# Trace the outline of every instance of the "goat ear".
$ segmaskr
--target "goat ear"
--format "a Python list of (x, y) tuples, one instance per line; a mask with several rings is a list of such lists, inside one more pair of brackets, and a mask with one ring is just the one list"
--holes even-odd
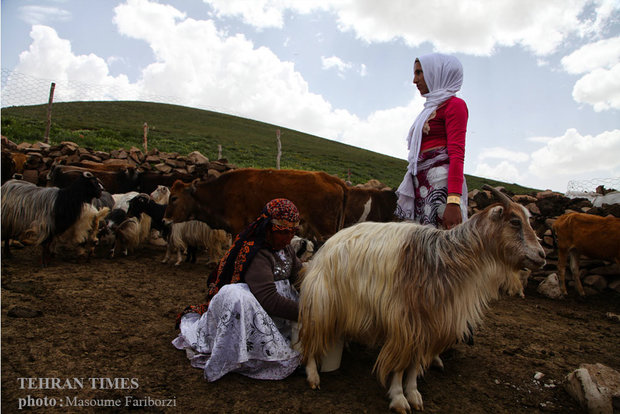
[(504, 212), (504, 206), (500, 205), (498, 205), (490, 209), (489, 216), (490, 216), (492, 220), (494, 220), (498, 221), (502, 219), (502, 216)]

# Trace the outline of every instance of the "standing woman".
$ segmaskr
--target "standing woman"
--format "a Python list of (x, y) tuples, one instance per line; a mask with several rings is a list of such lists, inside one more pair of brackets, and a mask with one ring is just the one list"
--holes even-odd
[(291, 348), (291, 322), (298, 319), (298, 293), (292, 286), (302, 266), (290, 243), (299, 225), (299, 214), (295, 205), (289, 200), (281, 198), (272, 200), (264, 207), (259, 217), (237, 236), (232, 246), (221, 260), (217, 270), (212, 273), (207, 282), (207, 303), (186, 308), (176, 320), (181, 332), (172, 343), (177, 349), (185, 349), (192, 366), (203, 369), (205, 378), (209, 381), (215, 381), (229, 372), (236, 372), (253, 378), (274, 380), (286, 378), (298, 367), (300, 359), (299, 353)]
[(409, 165), (403, 180), (397, 191), (398, 199), (396, 215), (403, 220), (411, 220), (427, 225), (449, 229), (467, 219), (467, 189), (463, 171), (464, 165), (465, 141), (468, 113), (466, 103), (454, 95), (460, 90), (463, 80), (463, 68), (458, 59), (448, 55), (435, 53), (421, 56), (415, 60), (413, 82), (426, 100), (424, 108), (415, 120), (409, 131), (407, 138), (409, 153), (408, 157)]

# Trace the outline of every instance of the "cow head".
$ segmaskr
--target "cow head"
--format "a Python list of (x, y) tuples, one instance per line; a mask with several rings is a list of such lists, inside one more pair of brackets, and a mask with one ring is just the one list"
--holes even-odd
[(179, 222), (186, 221), (191, 219), (195, 201), (191, 193), (194, 183), (188, 184), (178, 180), (176, 180), (170, 189), (170, 194), (167, 207), (164, 216), (164, 223)]

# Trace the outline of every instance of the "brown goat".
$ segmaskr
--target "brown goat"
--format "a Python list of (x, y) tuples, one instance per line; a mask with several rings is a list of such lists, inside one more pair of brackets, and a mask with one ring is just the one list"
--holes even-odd
[(560, 282), (560, 287), (563, 294), (567, 295), (565, 276), (566, 260), (570, 257), (571, 272), (578, 292), (583, 297), (585, 293), (580, 279), (579, 256), (584, 255), (591, 258), (612, 261), (620, 264), (620, 219), (612, 216), (604, 217), (582, 213), (568, 213), (559, 217), (552, 226), (558, 247), (558, 271)]

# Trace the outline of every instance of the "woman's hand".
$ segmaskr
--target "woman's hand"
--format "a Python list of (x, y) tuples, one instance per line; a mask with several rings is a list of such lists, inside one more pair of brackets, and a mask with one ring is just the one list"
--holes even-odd
[(450, 229), (462, 222), (462, 216), (460, 206), (459, 204), (450, 203), (446, 205), (446, 206), (442, 220), (442, 224), (445, 229)]

